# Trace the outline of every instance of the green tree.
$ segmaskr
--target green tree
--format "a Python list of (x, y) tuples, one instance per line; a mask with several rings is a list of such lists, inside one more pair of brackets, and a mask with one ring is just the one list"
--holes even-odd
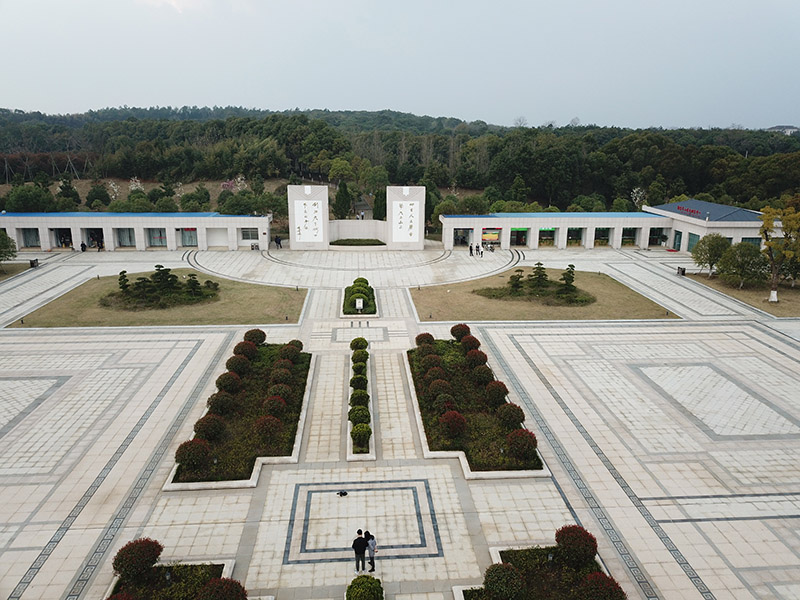
[(355, 178), (355, 174), (351, 165), (350, 162), (343, 158), (336, 158), (331, 161), (331, 166), (328, 174), (329, 180), (339, 183), (346, 181), (351, 181)]
[(72, 183), (72, 179), (68, 177), (65, 177), (61, 179), (56, 197), (58, 199), (70, 200), (72, 210), (77, 205), (81, 204), (81, 199), (77, 190)]
[(167, 197), (165, 196), (156, 201), (155, 206), (156, 212), (167, 213), (173, 213), (179, 211), (178, 207), (175, 201), (172, 197)]
[(739, 289), (746, 285), (753, 285), (762, 283), (767, 280), (769, 269), (768, 261), (756, 245), (746, 242), (740, 242), (729, 247), (722, 256), (717, 265), (717, 271), (721, 280), (730, 285), (737, 285)]
[(129, 290), (130, 286), (129, 280), (127, 276), (127, 271), (124, 270), (119, 273), (118, 284), (120, 289), (123, 294), (127, 294)]
[(352, 198), (348, 189), (346, 181), (342, 181), (336, 194), (333, 209), (334, 215), (336, 219), (346, 219), (350, 212), (352, 205)]
[(518, 295), (522, 289), (522, 285), (523, 269), (516, 269), (514, 275), (509, 276), (509, 286), (510, 290), (513, 295)]
[(710, 278), (713, 271), (714, 265), (718, 263), (724, 253), (730, 246), (729, 240), (721, 235), (716, 233), (712, 233), (704, 236), (696, 244), (692, 251), (692, 256), (695, 263), (701, 267), (708, 267), (709, 271), (708, 277)]
[(528, 275), (527, 284), (532, 290), (540, 291), (547, 287), (548, 281), (548, 276), (545, 268), (540, 261), (535, 263), (533, 271)]
[(188, 295), (193, 296), (198, 296), (202, 295), (201, 284), (197, 279), (197, 275), (194, 273), (189, 273), (187, 283), (186, 281)]
[(384, 187), (376, 190), (374, 195), (373, 212), (373, 219), (380, 220), (385, 220), (387, 207), (386, 202), (386, 188)]
[(108, 206), (111, 202), (111, 198), (106, 188), (102, 183), (93, 184), (87, 195), (86, 200), (86, 204), (93, 207), (96, 201), (100, 201), (104, 206)]
[(575, 273), (575, 265), (569, 264), (567, 268), (563, 273), (560, 279), (563, 283), (563, 285), (559, 291), (559, 293), (566, 295), (574, 294), (577, 290), (574, 285)]
[(611, 212), (630, 212), (631, 208), (630, 201), (622, 197), (618, 197), (613, 200), (611, 208)]
[(526, 202), (531, 190), (526, 184), (524, 178), (518, 173), (517, 173), (507, 195), (507, 200), (519, 202)]
[(13, 187), (7, 196), (6, 205), (7, 212), (53, 212), (55, 209), (55, 202), (52, 195), (49, 190), (36, 186), (25, 185)]
[(0, 268), (2, 268), (4, 273), (6, 272), (2, 266), (2, 262), (15, 258), (17, 253), (16, 250), (16, 245), (13, 239), (12, 239), (6, 234), (4, 229), (0, 229)]
[[(762, 224), (760, 231), (764, 244), (763, 254), (768, 259), (770, 270), (770, 302), (778, 302), (777, 292), (784, 263), (790, 260), (800, 252), (800, 213), (795, 212), (794, 208), (780, 209), (765, 207), (761, 216)], [(780, 223), (780, 234), (778, 234), (776, 222)]]

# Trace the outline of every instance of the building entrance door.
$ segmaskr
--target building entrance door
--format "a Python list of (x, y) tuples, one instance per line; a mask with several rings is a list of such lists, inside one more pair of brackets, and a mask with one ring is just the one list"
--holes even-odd
[(673, 249), (674, 250), (679, 251), (681, 247), (682, 237), (682, 232), (676, 230), (674, 234)]

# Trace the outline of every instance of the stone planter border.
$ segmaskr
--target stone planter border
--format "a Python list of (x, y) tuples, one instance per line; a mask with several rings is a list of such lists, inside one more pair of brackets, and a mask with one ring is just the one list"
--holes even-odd
[[(231, 578), (235, 562), (235, 559), (205, 560), (188, 560), (174, 559), (167, 562), (160, 560), (156, 563), (155, 567), (167, 567), (177, 562), (183, 565), (191, 565), (214, 564), (223, 565), (222, 578)], [(120, 576), (114, 575), (110, 584), (107, 588), (103, 598), (108, 598), (112, 595), (114, 587), (116, 586)]]

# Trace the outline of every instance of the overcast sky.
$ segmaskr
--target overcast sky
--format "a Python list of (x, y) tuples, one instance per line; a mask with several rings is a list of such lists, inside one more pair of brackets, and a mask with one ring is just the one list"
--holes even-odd
[(0, 73), (0, 107), (64, 114), (114, 106), (232, 105), (268, 109), (392, 110), (509, 125), (522, 116), (529, 125), (566, 124), (576, 117), (583, 124), (637, 127), (726, 127), (736, 123), (749, 129), (800, 122), (800, 0), (449, 0), (370, 0), (0, 0), (3, 64)]

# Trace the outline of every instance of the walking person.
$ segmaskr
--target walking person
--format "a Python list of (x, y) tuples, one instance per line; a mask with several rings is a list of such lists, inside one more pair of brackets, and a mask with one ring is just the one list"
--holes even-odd
[(367, 541), (368, 547), (369, 561), (370, 567), (369, 572), (375, 572), (375, 554), (378, 550), (377, 549), (377, 544), (375, 536), (368, 531), (364, 531), (364, 536)]
[(469, 248), (469, 255), (472, 256), (474, 255), (473, 251), (473, 247), (470, 243)]
[(355, 574), (357, 575), (365, 570), (365, 554), (368, 548), (368, 541), (363, 537), (363, 533), (361, 529), (357, 529), (357, 535), (352, 544), (355, 555)]
[(480, 248), (480, 257), (483, 258), (484, 250), (482, 246)]
[(282, 248), (281, 241), (281, 237), (278, 235), (276, 235), (275, 238), (276, 249), (280, 249)]

